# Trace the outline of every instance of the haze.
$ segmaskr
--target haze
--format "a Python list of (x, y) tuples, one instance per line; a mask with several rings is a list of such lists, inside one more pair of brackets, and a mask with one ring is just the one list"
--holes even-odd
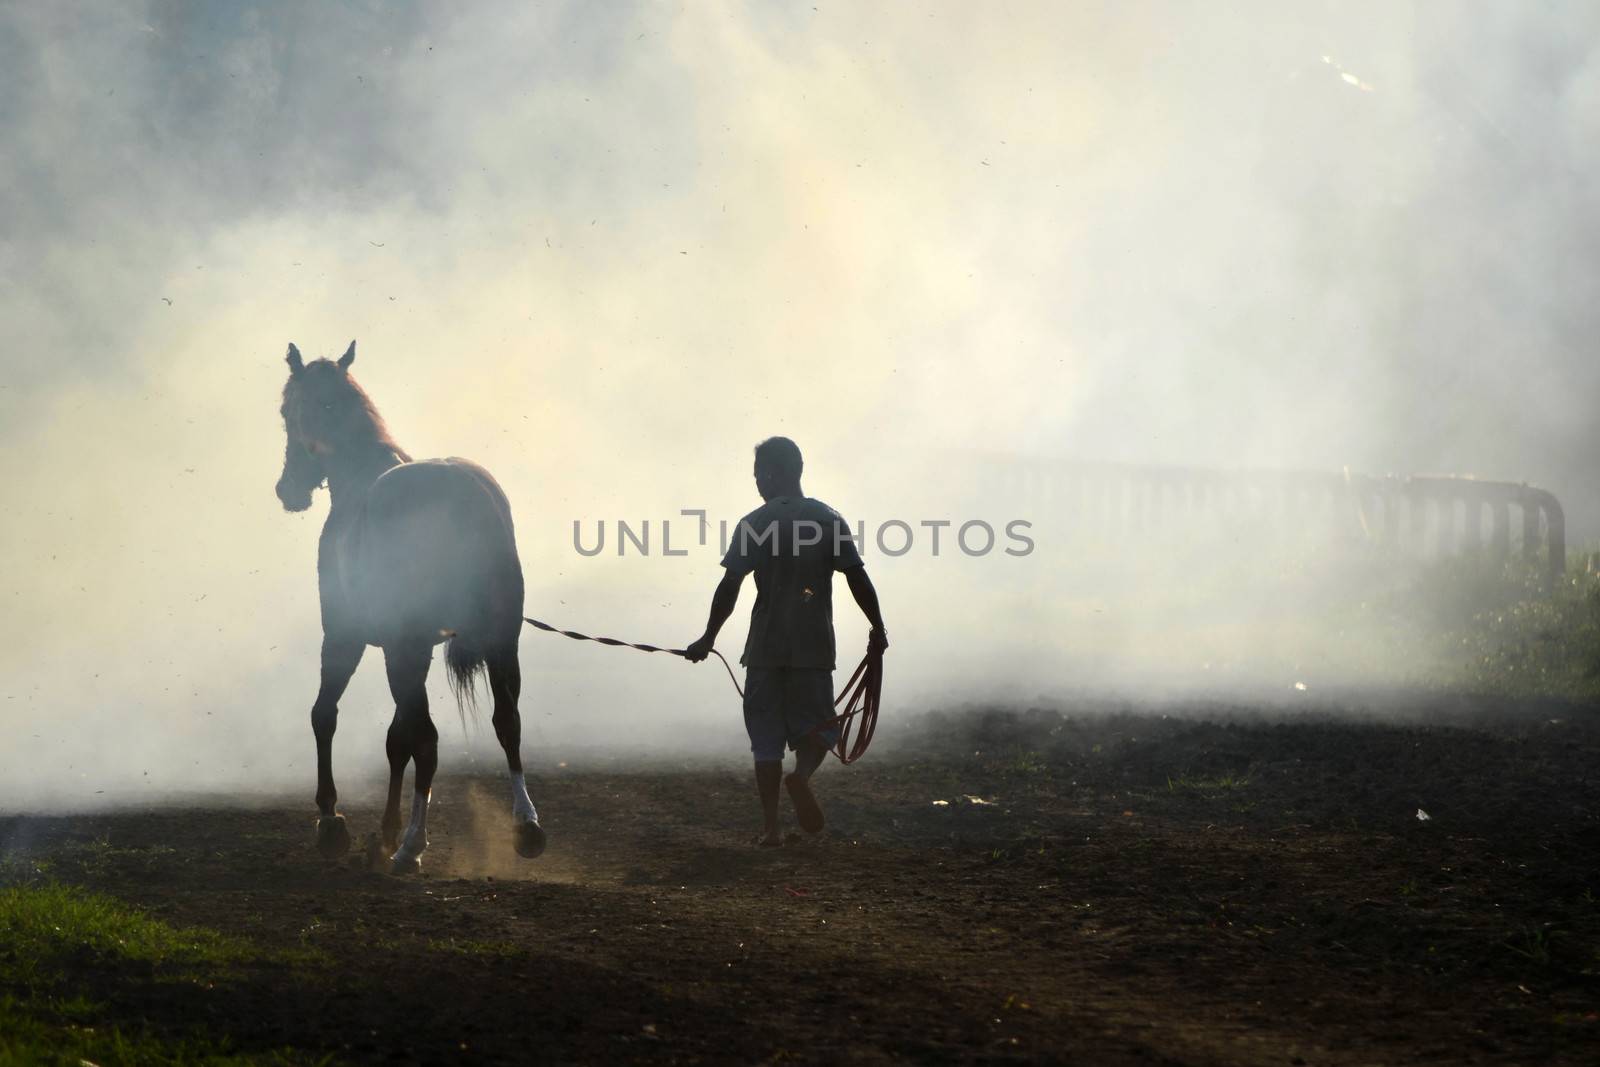
[[(950, 702), (1108, 684), (1133, 693), (1186, 691), (1158, 666), (1186, 655), (1135, 610), (1110, 634), (1094, 613), (1141, 601), (1166, 575), (1084, 594), (1056, 514), (973, 481), (966, 464), (1014, 456), (1481, 476), (1541, 484), (1563, 498), (1577, 542), (1597, 530), (1595, 301), (1600, 10), (1591, 4), (1379, 4), (1108, 4), (882, 5), (352, 5), (0, 5), (0, 359), (0, 473), (8, 490), (0, 628), (0, 808), (29, 809), (213, 789), (312, 788), (311, 704), (319, 639), (313, 565), (326, 494), (307, 515), (285, 515), (271, 491), (284, 453), (278, 405), (286, 343), (329, 357), (357, 338), (356, 375), (414, 456), (466, 455), (493, 470), (514, 503), (531, 615), (574, 629), (678, 647), (698, 635), (718, 568), (713, 548), (663, 558), (659, 523), (693, 507), (731, 521), (755, 504), (750, 447), (774, 432), (795, 437), (807, 454), (806, 488), (855, 521), (1029, 518), (1038, 547), (1029, 557), (867, 553), (892, 635), (885, 717)], [(739, 753), (739, 704), (719, 669), (529, 634), (524, 639), (526, 745), (535, 770), (573, 752)], [(374, 649), (344, 702), (335, 762), (349, 776), (379, 768), (391, 705)], [(431, 679), (448, 772), (493, 744), (486, 722), (464, 741), (438, 670)], [(653, 525), (652, 556), (614, 554), (616, 520)], [(1250, 609), (1208, 600), (1240, 645), (1260, 645)], [(572, 522), (610, 526), (608, 552), (586, 559), (572, 549)], [(841, 667), (865, 638), (840, 584)], [(749, 589), (722, 648), (741, 642)]]

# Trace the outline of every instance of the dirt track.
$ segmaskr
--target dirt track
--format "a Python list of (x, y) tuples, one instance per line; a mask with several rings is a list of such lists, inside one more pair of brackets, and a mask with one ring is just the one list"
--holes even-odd
[[(772, 852), (744, 846), (755, 806), (745, 772), (659, 769), (620, 774), (575, 766), (535, 777), (552, 848), (531, 865), (511, 854), (501, 783), (441, 778), (423, 876), (404, 880), (318, 859), (305, 797), (254, 810), (169, 810), (100, 817), (0, 819), (0, 837), (63, 879), (103, 890), (174, 923), (213, 927), (269, 949), (311, 947), (332, 963), (326, 969), (258, 961), (207, 986), (85, 964), (78, 983), (110, 1006), (106, 1022), (226, 1036), (237, 1050), (288, 1047), (345, 1061), (592, 1061), (770, 1062), (1048, 1060), (1090, 1064), (1596, 1062), (1600, 1057), (1600, 715), (1543, 709), (1493, 728), (1459, 729), (1123, 716), (976, 715), (927, 730), (916, 752), (886, 750), (818, 780), (833, 825), (823, 839)], [(345, 805), (358, 836), (376, 824), (370, 805)]]

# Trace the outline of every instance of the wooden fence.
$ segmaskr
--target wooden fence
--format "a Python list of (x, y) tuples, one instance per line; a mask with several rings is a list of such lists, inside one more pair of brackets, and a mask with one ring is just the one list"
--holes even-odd
[(1297, 527), (1306, 533), (1335, 533), (1381, 541), (1423, 556), (1481, 552), (1498, 561), (1509, 558), (1515, 546), (1529, 561), (1543, 560), (1548, 583), (1557, 582), (1566, 570), (1565, 516), (1554, 494), (1524, 483), (1486, 481), (1466, 476), (1374, 476), (1349, 472), (1227, 470), (1190, 467), (1005, 459), (986, 464), (983, 489), (1049, 512), (1054, 519), (1105, 531), (1191, 531), (1204, 524), (1256, 527), (1263, 536)]

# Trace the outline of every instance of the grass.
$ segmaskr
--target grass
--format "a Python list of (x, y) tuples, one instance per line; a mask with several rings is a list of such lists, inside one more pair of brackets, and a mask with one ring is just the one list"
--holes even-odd
[(1536, 924), (1529, 924), (1512, 933), (1511, 938), (1504, 942), (1505, 947), (1530, 963), (1540, 967), (1549, 967), (1552, 960), (1552, 935), (1542, 927)]
[(323, 1063), (330, 1062), (330, 1057), (312, 1058), (286, 1050), (247, 1054), (231, 1051), (225, 1044), (201, 1038), (174, 1038), (150, 1034), (141, 1030), (95, 1025), (91, 1020), (94, 1013), (87, 1004), (66, 1004), (54, 1011), (41, 1011), (39, 1005), (0, 997), (0, 1067), (55, 1065), (81, 1067), (85, 1064), (142, 1067), (158, 1065), (221, 1067)]
[(113, 845), (106, 834), (97, 837), (54, 842), (46, 853), (19, 848), (0, 856), (0, 886), (48, 881), (72, 884), (111, 884), (129, 876), (151, 875), (168, 867), (180, 857), (177, 849), (169, 846), (152, 845), (131, 847)]
[[(1418, 651), (1446, 683), (1467, 689), (1513, 697), (1552, 697), (1582, 701), (1600, 700), (1600, 574), (1570, 564), (1566, 577), (1547, 590), (1542, 561), (1512, 560), (1499, 564), (1468, 556), (1438, 561), (1420, 570), (1400, 594), (1408, 603), (1408, 611), (1395, 611), (1396, 620), (1431, 636)], [(1574, 560), (1588, 559), (1590, 551), (1573, 552)]]
[(68, 963), (89, 955), (99, 963), (140, 961), (185, 974), (199, 967), (220, 967), (248, 956), (247, 945), (209, 930), (177, 928), (151, 918), (104, 895), (53, 883), (0, 888), (0, 960), (4, 960), (6, 980), (26, 987), (60, 980)]
[[(1588, 569), (1599, 544), (1573, 547), (1565, 576), (1549, 589), (1543, 559), (1495, 561), (1486, 551), (1422, 560), (1380, 543), (1325, 545), (1313, 548), (1286, 543), (1243, 564), (1198, 543), (1187, 553), (1155, 561), (1148, 575), (1130, 574), (1107, 587), (1107, 610), (1117, 617), (1106, 644), (1093, 644), (1088, 631), (1076, 635), (1086, 669), (1198, 671), (1210, 684), (1264, 680), (1306, 691), (1312, 701), (1324, 686), (1358, 681), (1377, 686), (1476, 692), (1511, 697), (1550, 697), (1585, 702), (1600, 701), (1600, 574)], [(1138, 635), (1157, 654), (1127, 649), (1128, 635)]]
[(1003, 773), (1026, 776), (1044, 774), (1049, 772), (1049, 764), (1040, 753), (1032, 749), (1015, 747), (1006, 753), (1000, 768)]
[(488, 942), (479, 940), (452, 938), (427, 940), (427, 949), (432, 952), (446, 952), (464, 956), (484, 958), (513, 958), (523, 954), (525, 950), (516, 944), (507, 942)]
[(103, 894), (55, 883), (29, 881), (0, 888), (0, 1067), (21, 1064), (201, 1064), (214, 1065), (303, 1063), (307, 1057), (283, 1050), (243, 1054), (202, 1032), (180, 1034), (152, 1033), (138, 1020), (126, 1025), (105, 1022), (111, 1009), (84, 996), (81, 976), (93, 974), (101, 983), (134, 969), (142, 981), (188, 983), (224, 980), (237, 965), (262, 956), (250, 944), (209, 929), (173, 926)]
[(1193, 776), (1186, 774), (1181, 774), (1176, 777), (1167, 776), (1167, 788), (1170, 793), (1188, 792), (1206, 796), (1217, 796), (1242, 789), (1249, 785), (1251, 779), (1247, 776), (1229, 772), (1211, 777)]
[(1581, 573), (1570, 576), (1550, 594), (1506, 598), (1478, 610), (1456, 630), (1464, 676), (1477, 688), (1508, 695), (1534, 695), (1586, 700), (1600, 699), (1600, 575)]
[(1512, 559), (1499, 563), (1475, 554), (1429, 561), (1374, 558), (1350, 573), (1338, 592), (1319, 604), (1324, 631), (1318, 652), (1349, 675), (1516, 698), (1544, 697), (1586, 702), (1600, 701), (1600, 576), (1583, 564), (1599, 546), (1586, 546), (1570, 554), (1567, 575), (1548, 590), (1543, 560)]

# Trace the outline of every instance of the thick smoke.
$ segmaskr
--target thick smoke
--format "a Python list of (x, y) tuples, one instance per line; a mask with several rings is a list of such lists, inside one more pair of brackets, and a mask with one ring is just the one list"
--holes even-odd
[[(498, 474), (516, 509), (532, 614), (579, 629), (674, 645), (696, 637), (717, 572), (712, 548), (662, 557), (659, 522), (692, 507), (732, 520), (754, 503), (749, 446), (775, 431), (801, 441), (809, 489), (857, 520), (1034, 519), (1038, 551), (1025, 558), (927, 553), (869, 554), (893, 633), (891, 696), (902, 709), (975, 693), (1060, 691), (1110, 666), (1122, 685), (1283, 631), (1269, 592), (1227, 593), (1232, 561), (1184, 601), (1169, 565), (1094, 568), (1041, 503), (983, 487), (982, 465), (1012, 456), (1463, 474), (1542, 483), (1564, 498), (1578, 539), (1600, 527), (1600, 502), (1586, 473), (1596, 448), (1594, 252), (1598, 13), (1592, 5), (1269, 4), (1099, 4), (606, 7), (587, 5), (151, 5), (0, 8), (1, 288), (0, 472), (10, 490), (0, 667), (7, 735), (0, 806), (33, 807), (197, 789), (311, 788), (310, 706), (318, 640), (313, 561), (324, 496), (310, 515), (284, 515), (270, 491), (283, 451), (277, 405), (287, 341), (324, 356), (359, 338), (356, 374), (414, 455), (469, 455)], [(537, 758), (628, 745), (675, 751), (738, 751), (738, 705), (716, 672), (532, 634), (524, 640), (528, 746)], [(335, 759), (347, 780), (377, 768), (389, 707), (374, 649), (345, 702)], [(647, 558), (575, 553), (571, 527), (652, 519), (657, 551)], [(841, 648), (863, 641), (841, 585)], [(1173, 637), (1174, 603), (1205, 627)]]

